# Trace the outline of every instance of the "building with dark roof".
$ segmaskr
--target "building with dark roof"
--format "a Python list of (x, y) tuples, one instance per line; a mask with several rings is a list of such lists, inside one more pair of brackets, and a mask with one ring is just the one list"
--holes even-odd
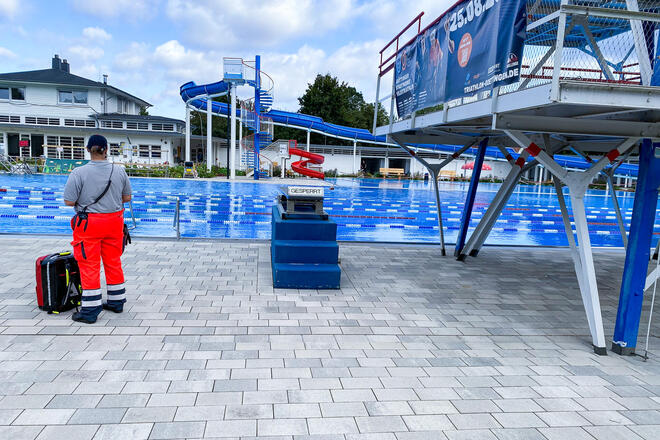
[[(37, 157), (72, 159), (84, 159), (89, 157), (84, 147), (89, 136), (96, 133), (104, 135), (110, 144), (110, 156), (113, 161), (161, 164), (178, 162), (182, 156), (183, 135), (186, 126), (183, 120), (145, 114), (151, 104), (143, 99), (109, 84), (105, 75), (103, 82), (95, 81), (70, 73), (70, 64), (56, 55), (51, 60), (51, 68), (22, 72), (0, 73), (0, 154), (22, 158)], [(214, 140), (217, 150), (216, 156), (220, 157), (221, 140)]]

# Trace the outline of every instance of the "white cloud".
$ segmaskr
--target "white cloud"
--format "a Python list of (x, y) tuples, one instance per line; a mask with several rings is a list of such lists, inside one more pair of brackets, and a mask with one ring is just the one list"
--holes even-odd
[(0, 47), (0, 58), (16, 58), (17, 56), (15, 53), (10, 50), (3, 47)]
[(224, 47), (249, 46), (275, 46), (296, 37), (311, 35), (321, 35), (329, 30), (339, 28), (353, 13), (355, 0), (284, 0), (276, 2), (265, 2), (261, 0), (244, 0), (240, 2), (220, 2), (212, 0), (169, 0), (165, 11), (173, 22), (182, 26), (195, 43), (216, 48), (220, 45)]
[(73, 46), (68, 48), (68, 54), (86, 61), (94, 61), (99, 59), (103, 57), (104, 53), (103, 49), (96, 47), (90, 47), (78, 45), (79, 46)]
[(156, 14), (160, 7), (160, 0), (71, 0), (74, 7), (80, 11), (92, 15), (104, 18), (112, 18), (123, 17), (133, 21), (137, 19), (144, 19), (152, 17)]
[(115, 67), (121, 71), (135, 71), (143, 68), (147, 62), (149, 46), (145, 43), (132, 42), (129, 46), (128, 49), (116, 55), (114, 61)]
[[(262, 53), (262, 69), (275, 80), (275, 108), (294, 111), (299, 107), (297, 99), (318, 74), (328, 73), (355, 87), (368, 102), (374, 99), (376, 85), (379, 50), (422, 9), (426, 11), (422, 25), (427, 25), (454, 3), (454, 0), (424, 0), (414, 3), (391, 0), (374, 0), (357, 6), (356, 0), (284, 0), (273, 4), (250, 0), (245, 0), (241, 4), (208, 0), (168, 0), (165, 11), (169, 18), (185, 30), (185, 39), (192, 37), (191, 41), (171, 40), (158, 45), (143, 43), (133, 43), (115, 58), (110, 72), (113, 84), (144, 97), (156, 106), (151, 113), (177, 117), (183, 117), (183, 106), (179, 96), (179, 88), (184, 82), (191, 81), (201, 84), (220, 80), (222, 73), (222, 56), (233, 55), (251, 59), (255, 49), (269, 45)], [(336, 40), (348, 42), (338, 47), (306, 43), (312, 36), (314, 40), (325, 33), (329, 36), (357, 26), (360, 38), (352, 42), (343, 36)], [(238, 95), (247, 97), (253, 93), (245, 87), (241, 87)], [(297, 44), (294, 50), (277, 50), (286, 42), (288, 46)]]
[(99, 27), (88, 27), (83, 29), (82, 34), (86, 39), (101, 43), (105, 42), (113, 38), (111, 35), (103, 29)]
[[(179, 96), (179, 87), (188, 80), (201, 84), (221, 80), (222, 59), (219, 53), (212, 51), (202, 51), (190, 49), (177, 40), (171, 40), (152, 49), (147, 44), (134, 42), (126, 50), (115, 57), (111, 71), (111, 83), (137, 94), (155, 104), (154, 114), (163, 113), (168, 116), (182, 117), (183, 106)], [(294, 111), (299, 107), (297, 98), (303, 94), (308, 84), (314, 81), (317, 74), (329, 73), (348, 83), (363, 93), (366, 100), (374, 99), (378, 51), (383, 44), (383, 40), (374, 40), (369, 42), (348, 44), (331, 53), (305, 44), (292, 53), (270, 52), (262, 55), (262, 69), (274, 79), (275, 108)], [(243, 87), (239, 89), (239, 96), (247, 97), (253, 94), (251, 89)], [(136, 90), (136, 83), (145, 85)]]
[(0, 17), (5, 16), (9, 18), (13, 18), (17, 14), (19, 7), (19, 0), (0, 0)]

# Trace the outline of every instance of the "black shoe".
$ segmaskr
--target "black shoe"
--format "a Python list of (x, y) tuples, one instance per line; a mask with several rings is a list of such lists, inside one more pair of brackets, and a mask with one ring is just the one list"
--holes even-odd
[(81, 312), (77, 312), (72, 315), (72, 320), (78, 322), (80, 322), (88, 324), (92, 324), (96, 322), (96, 318), (93, 319), (93, 320), (87, 317), (82, 316)]
[(102, 305), (103, 309), (109, 311), (116, 313), (122, 313), (123, 311), (123, 305), (118, 307), (112, 306), (106, 303), (105, 303), (103, 304)]

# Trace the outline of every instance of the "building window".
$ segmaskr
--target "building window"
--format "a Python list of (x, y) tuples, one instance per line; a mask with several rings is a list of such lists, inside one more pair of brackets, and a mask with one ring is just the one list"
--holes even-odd
[(123, 129), (123, 121), (101, 121), (101, 127), (104, 128), (108, 128)]
[(83, 120), (66, 119), (64, 120), (64, 124), (65, 126), (86, 127), (95, 127), (95, 122), (92, 120)]
[(161, 158), (161, 146), (159, 145), (153, 145), (151, 148), (151, 157), (154, 158)]
[(117, 109), (118, 113), (128, 114), (129, 112), (129, 104), (130, 104), (128, 100), (122, 98), (118, 98), (117, 103), (118, 101), (118, 105)]
[(14, 87), (12, 88), (11, 89), (11, 98), (12, 100), (25, 101), (25, 88), (23, 87)]
[(76, 160), (84, 158), (84, 150), (85, 141), (84, 137), (56, 136), (46, 136), (45, 152), (49, 158), (75, 159)]
[(17, 101), (25, 101), (25, 87), (0, 87), (0, 99), (4, 99), (9, 100), (9, 99)]
[(148, 125), (147, 123), (137, 122), (127, 122), (127, 129), (136, 130), (148, 130)]
[(59, 91), (59, 103), (63, 103), (68, 104), (73, 103), (73, 96), (72, 92), (68, 91)]
[(148, 145), (139, 145), (139, 157), (144, 158), (149, 158), (150, 156), (149, 152), (150, 148), (150, 146)]
[(110, 146), (110, 155), (113, 156), (120, 156), (121, 154), (121, 149), (119, 144), (115, 143), (111, 143)]
[(73, 91), (73, 97), (74, 103), (79, 104), (87, 104), (88, 100), (88, 95), (87, 91)]
[(60, 90), (58, 94), (59, 103), (70, 104), (87, 104), (88, 100), (88, 91), (72, 91)]

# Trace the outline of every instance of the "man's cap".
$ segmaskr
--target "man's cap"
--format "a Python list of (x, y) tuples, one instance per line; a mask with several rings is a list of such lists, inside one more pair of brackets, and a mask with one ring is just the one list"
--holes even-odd
[(87, 148), (90, 149), (90, 148), (95, 146), (99, 147), (104, 150), (106, 150), (108, 146), (107, 140), (104, 136), (100, 135), (92, 135), (89, 139), (87, 144)]

